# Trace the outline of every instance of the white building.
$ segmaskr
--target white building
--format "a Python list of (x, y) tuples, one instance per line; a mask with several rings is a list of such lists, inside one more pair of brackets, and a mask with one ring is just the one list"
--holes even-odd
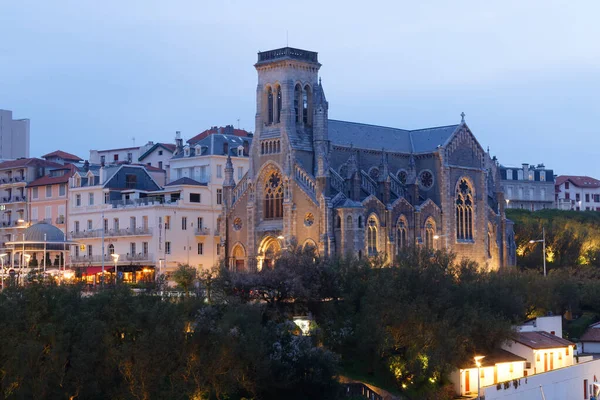
[(174, 182), (162, 190), (143, 166), (120, 165), (98, 168), (92, 167), (82, 174), (75, 174), (70, 181), (69, 229), (71, 237), (84, 245), (75, 249), (72, 255), (72, 263), (90, 283), (98, 283), (103, 262), (105, 271), (114, 271), (114, 253), (119, 255), (117, 266), (125, 282), (149, 281), (155, 279), (155, 273), (168, 275), (180, 264), (188, 264), (200, 269), (210, 269), (218, 260), (215, 232), (217, 214), (211, 204), (211, 196), (206, 185), (188, 180)]
[(30, 153), (30, 119), (22, 119), (14, 120), (12, 117), (12, 111), (0, 109), (0, 159), (6, 160), (7, 159), (28, 158)]
[(591, 211), (600, 211), (600, 180), (595, 179), (587, 176), (575, 176), (561, 175), (556, 178), (555, 189), (555, 197), (557, 208), (564, 210)]
[(534, 211), (553, 208), (555, 207), (554, 191), (554, 177), (553, 170), (546, 168), (543, 164), (531, 165), (523, 163), (521, 167), (500, 166), (499, 171), (507, 205), (508, 208), (516, 208)]
[(520, 332), (524, 332), (543, 331), (562, 338), (562, 316), (545, 316), (533, 318), (528, 320), (522, 324), (516, 327), (516, 330)]

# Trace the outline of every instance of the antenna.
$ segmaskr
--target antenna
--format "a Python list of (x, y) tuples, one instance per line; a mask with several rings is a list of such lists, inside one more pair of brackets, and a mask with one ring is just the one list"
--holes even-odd
[(238, 131), (240, 128), (240, 118), (237, 119)]
[(133, 147), (135, 147), (135, 137), (132, 137)]

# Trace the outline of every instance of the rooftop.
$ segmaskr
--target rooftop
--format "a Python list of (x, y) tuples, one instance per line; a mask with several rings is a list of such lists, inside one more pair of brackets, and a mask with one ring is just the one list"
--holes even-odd
[(258, 53), (258, 57), (257, 64), (278, 60), (291, 59), (311, 62), (314, 63), (318, 63), (318, 53), (310, 51), (288, 47), (277, 49)]
[(574, 343), (547, 332), (543, 331), (534, 331), (532, 332), (516, 332), (514, 339), (515, 341), (533, 349), (563, 348), (569, 346), (574, 346)]
[[(525, 362), (526, 359), (510, 352), (502, 349), (496, 349), (490, 353), (485, 353), (485, 357), (481, 361), (482, 367), (489, 367), (494, 366), (497, 364), (513, 362)], [(476, 368), (475, 364), (473, 359), (470, 359), (460, 365), (460, 369), (465, 369)]]
[(242, 137), (251, 137), (251, 133), (243, 129), (237, 129), (232, 126), (234, 125), (228, 125), (224, 127), (220, 127), (214, 126), (209, 129), (205, 130), (197, 135), (187, 140), (187, 143), (194, 144), (199, 141), (213, 134), (220, 134), (237, 136)]
[(167, 184), (166, 186), (190, 185), (193, 186), (208, 186), (206, 185), (208, 184), (199, 182), (191, 178), (187, 177), (183, 177)]
[(568, 181), (569, 181), (574, 185), (581, 188), (600, 188), (600, 180), (587, 176), (577, 176), (561, 175), (556, 178), (556, 186), (559, 186)]

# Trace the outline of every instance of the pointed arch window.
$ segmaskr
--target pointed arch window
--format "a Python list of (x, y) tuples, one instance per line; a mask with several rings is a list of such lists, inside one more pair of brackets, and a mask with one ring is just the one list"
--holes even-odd
[(265, 187), (264, 191), (265, 201), (264, 215), (265, 219), (281, 219), (283, 216), (283, 185), (281, 175), (278, 171), (273, 171), (265, 183)]
[(464, 240), (473, 241), (473, 229), (474, 213), (473, 192), (470, 184), (466, 179), (462, 179), (456, 189), (456, 230), (457, 240)]
[(367, 228), (367, 248), (369, 256), (373, 256), (377, 254), (378, 250), (377, 249), (378, 245), (377, 241), (378, 225), (377, 219), (373, 216), (368, 219)]
[(295, 118), (295, 122), (298, 123), (301, 121), (300, 112), (300, 103), (302, 99), (302, 91), (301, 87), (298, 83), (295, 87), (294, 92), (294, 102)]
[(346, 219), (346, 227), (347, 229), (351, 229), (353, 224), (352, 217), (353, 216), (348, 215)]
[(405, 248), (407, 245), (407, 227), (406, 220), (402, 217), (401, 216), (397, 225), (396, 239), (397, 249), (397, 254), (400, 254), (401, 250)]
[(311, 105), (312, 101), (312, 95), (310, 85), (305, 85), (302, 95), (303, 118), (303, 123), (309, 125), (312, 123), (312, 109)]
[(434, 245), (435, 225), (433, 221), (429, 220), (426, 224), (425, 229), (425, 245), (426, 249), (432, 250), (434, 249)]
[(267, 121), (268, 125), (273, 123), (273, 92), (271, 87), (268, 88), (267, 97), (267, 113), (268, 117)]
[(281, 116), (282, 102), (282, 98), (281, 87), (277, 85), (276, 96), (276, 105), (277, 105), (275, 121), (276, 123), (280, 123)]

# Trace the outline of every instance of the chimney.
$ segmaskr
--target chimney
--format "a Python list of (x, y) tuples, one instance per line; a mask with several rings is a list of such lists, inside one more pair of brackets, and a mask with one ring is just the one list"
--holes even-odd
[(180, 131), (176, 131), (176, 135), (175, 139), (176, 149), (175, 154), (180, 153), (183, 149), (183, 139), (181, 139), (181, 133)]
[(83, 168), (85, 172), (88, 172), (89, 170), (89, 161), (87, 160), (85, 160)]

